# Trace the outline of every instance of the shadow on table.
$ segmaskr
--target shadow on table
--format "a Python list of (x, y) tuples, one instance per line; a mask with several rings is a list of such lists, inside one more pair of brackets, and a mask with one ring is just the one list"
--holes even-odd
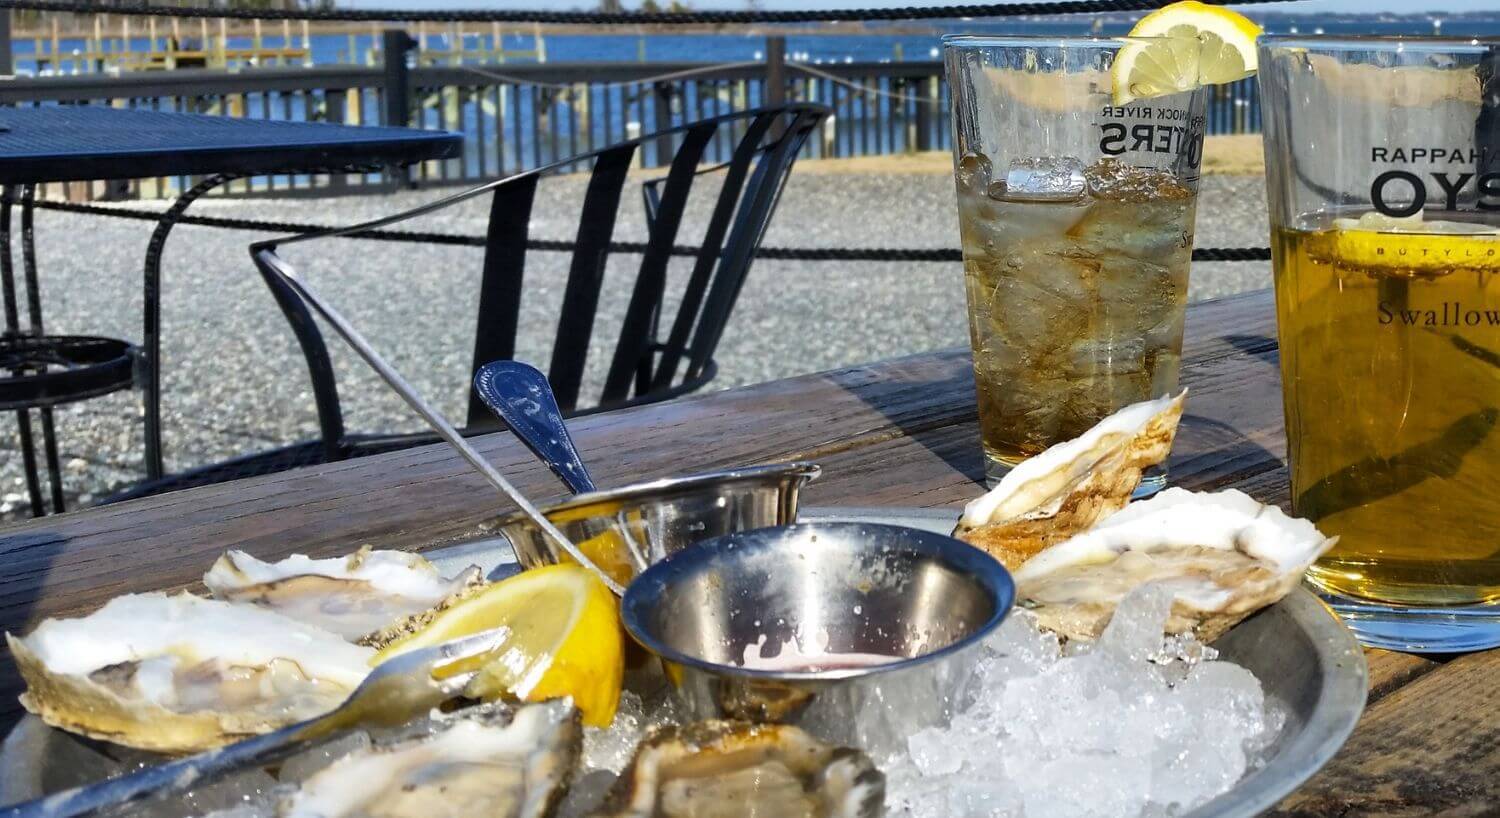
[[(977, 408), (972, 374), (966, 357), (953, 359), (940, 373), (894, 370), (865, 382), (848, 386), (849, 391), (869, 407), (882, 415), (901, 436), (922, 447), (957, 473), (981, 486), (985, 469), (977, 431)], [(1201, 491), (1222, 488), (1284, 466), (1283, 457), (1243, 431), (1223, 421), (1189, 412), (1183, 416), (1170, 462), (1174, 484)], [(1225, 336), (1236, 349), (1273, 365), (1277, 364), (1276, 340), (1265, 336)]]
[(1261, 335), (1224, 335), (1222, 339), (1241, 353), (1257, 359), (1274, 366), (1279, 366), (1279, 348), (1277, 338)]
[[(1186, 412), (1182, 417), (1169, 462), (1169, 485), (1177, 485), (1196, 491), (1209, 491), (1227, 488), (1268, 471), (1285, 467), (1282, 457), (1226, 422)], [(1256, 498), (1264, 501), (1277, 498)]]
[[(18, 532), (11, 534), (0, 533), (0, 605), (0, 630), (18, 635), (27, 634), (44, 613), (37, 610), (37, 603), (48, 583), (50, 573), (57, 558), (66, 548), (71, 538), (55, 533)], [(9, 650), (0, 651), (0, 734), (7, 732), (21, 713), (16, 697), (21, 691), (22, 685)]]
[(923, 377), (914, 372), (904, 373), (898, 369), (890, 375), (846, 387), (866, 405), (882, 415), (902, 437), (924, 448), (954, 471), (979, 484), (983, 482), (984, 465), (977, 429), (977, 406), (972, 371), (967, 355), (953, 357), (939, 374)]
[(48, 574), (57, 556), (63, 552), (70, 538), (54, 532), (23, 532), (8, 534), (0, 532), (0, 586), (5, 589), (0, 598), (0, 629), (16, 632), (31, 620), (34, 607), (46, 583)]

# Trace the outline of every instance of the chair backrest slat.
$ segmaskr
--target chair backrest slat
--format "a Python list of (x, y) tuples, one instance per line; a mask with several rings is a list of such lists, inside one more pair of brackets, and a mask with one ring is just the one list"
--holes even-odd
[[(513, 358), (519, 318), (529, 224), (539, 176), (529, 175), (494, 189), (488, 223), (471, 373), (490, 361)], [(470, 388), (467, 424), (476, 429), (498, 428), (499, 422)]]
[(603, 151), (597, 158), (586, 193), (553, 349), (548, 377), (561, 409), (566, 412), (576, 408), (597, 310), (622, 192), (636, 148), (632, 143)]
[(698, 319), (703, 298), (720, 260), (725, 236), (740, 203), (742, 189), (756, 153), (761, 150), (760, 144), (775, 122), (782, 118), (779, 114), (766, 112), (752, 120), (735, 150), (728, 166), (715, 208), (705, 232), (694, 266), (684, 289), (683, 297), (648, 389), (653, 390), (669, 388), (674, 380), (692, 330)]
[[(809, 135), (830, 111), (818, 105), (795, 104), (779, 108), (726, 114), (524, 172), (396, 214), (348, 227), (254, 243), (252, 250), (308, 361), (327, 460), (337, 459), (358, 451), (360, 436), (346, 434), (331, 360), (315, 320), (295, 292), (276, 284), (266, 265), (279, 264), (278, 246), (356, 233), (406, 221), (485, 195), (491, 195), (479, 294), (471, 373), (490, 361), (515, 358), (531, 217), (541, 176), (590, 160), (594, 167), (582, 213), (553, 348), (550, 378), (566, 412), (579, 414), (578, 400), (624, 186), (628, 181), (631, 161), (644, 143), (670, 139), (679, 143), (668, 173), (660, 190), (648, 190), (648, 238), (599, 405), (581, 411), (668, 398), (703, 386), (714, 370), (712, 357), (793, 160)], [(725, 175), (666, 342), (658, 343), (657, 330), (663, 315), (669, 264), (696, 176), (722, 170)], [(468, 431), (495, 429), (500, 423), (469, 388)], [(722, 166), (705, 167), (706, 148), (723, 136), (734, 146), (733, 158)]]
[(729, 315), (741, 291), (750, 265), (769, 224), (769, 219), (784, 186), (788, 171), (806, 137), (823, 116), (811, 111), (799, 111), (788, 125), (782, 139), (759, 159), (741, 202), (716, 275), (695, 331), (688, 355), (688, 366), (684, 377), (690, 380), (702, 374), (721, 338)]
[(649, 365), (650, 348), (654, 341), (652, 327), (664, 296), (668, 264), (692, 184), (705, 150), (717, 127), (717, 123), (707, 122), (687, 129), (671, 165), (660, 201), (650, 225), (647, 245), (620, 331), (620, 339), (607, 375), (600, 403), (607, 405), (625, 400), (643, 362)]

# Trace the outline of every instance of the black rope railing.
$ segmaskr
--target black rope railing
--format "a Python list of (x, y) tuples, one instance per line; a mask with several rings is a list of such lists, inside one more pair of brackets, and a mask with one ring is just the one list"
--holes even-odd
[[(808, 248), (760, 247), (756, 258), (781, 260), (830, 261), (863, 261), (962, 262), (961, 250), (949, 248)], [(334, 230), (332, 226), (304, 223), (191, 215), (183, 215), (178, 220), (179, 224), (274, 233), (298, 234)], [(486, 243), (485, 237), (436, 232), (384, 230), (369, 230), (348, 234), (345, 238), (481, 247)], [(33, 206), (39, 209), (150, 221), (157, 221), (164, 215), (159, 211), (52, 201), (36, 201)], [(1271, 257), (1269, 248), (1195, 248), (1192, 254), (1193, 261), (1268, 261)], [(572, 252), (574, 244), (565, 240), (528, 240), (527, 249), (548, 252)], [(611, 242), (610, 251), (621, 253), (643, 253), (647, 245), (642, 242)], [(696, 257), (700, 251), (694, 246), (674, 245), (671, 255)]]
[[(1056, 0), (1045, 2), (994, 3), (931, 7), (824, 9), (786, 11), (744, 10), (612, 13), (531, 9), (326, 9), (322, 8), (284, 9), (187, 7), (143, 1), (106, 4), (84, 0), (0, 0), (0, 8), (36, 11), (124, 14), (185, 18), (214, 18), (328, 21), (555, 23), (560, 24), (630, 24), (663, 25), (837, 22), (1009, 17), (1051, 14), (1077, 14), (1150, 11), (1167, 4), (1171, 0)], [(1215, 5), (1243, 5), (1285, 2), (1292, 0), (1204, 0)]]

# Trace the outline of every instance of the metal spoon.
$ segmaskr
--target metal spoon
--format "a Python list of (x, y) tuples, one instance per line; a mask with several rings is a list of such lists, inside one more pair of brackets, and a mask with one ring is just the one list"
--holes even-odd
[(482, 475), (522, 510), (543, 531), (577, 562), (593, 573), (617, 596), (622, 596), (625, 589), (581, 551), (521, 493), (469, 444), (462, 435), (374, 350), (365, 338), (336, 310), (311, 288), (286, 261), (278, 257), (270, 247), (257, 246), (253, 252), (254, 259), (263, 270), (279, 278), (294, 290), (334, 327), (349, 344), (443, 439), (451, 445)]
[(561, 412), (546, 376), (532, 365), (513, 360), (500, 360), (485, 365), (477, 371), (473, 388), (486, 405), (502, 419), (514, 434), (575, 494), (597, 491), (596, 487), (568, 432)]
[[(570, 436), (550, 384), (543, 372), (528, 364), (512, 360), (502, 360), (485, 364), (476, 374), (474, 388), (485, 404), (507, 424), (511, 430), (575, 495), (598, 491)], [(635, 539), (632, 526), (626, 518), (628, 511), (623, 507), (616, 513), (616, 531), (639, 572), (650, 564), (646, 548)]]

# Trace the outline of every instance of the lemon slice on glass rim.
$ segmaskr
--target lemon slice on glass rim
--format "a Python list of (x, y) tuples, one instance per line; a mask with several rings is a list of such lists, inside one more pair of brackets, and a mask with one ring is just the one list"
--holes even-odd
[[(570, 695), (589, 726), (606, 727), (612, 723), (621, 692), (624, 662), (624, 638), (615, 597), (602, 582), (581, 565), (561, 564), (532, 569), (487, 587), (441, 612), (426, 626), (388, 645), (372, 659), (374, 665), (407, 651), (427, 647), (494, 628), (504, 627), (510, 631), (501, 647), (477, 660), (478, 672), (464, 693), (483, 700), (507, 696), (533, 702)], [(438, 675), (473, 670), (476, 660), (468, 660), (434, 671)]]
[(1243, 15), (1194, 0), (1184, 0), (1164, 7), (1140, 19), (1127, 36), (1142, 39), (1128, 41), (1118, 52), (1111, 71), (1113, 101), (1118, 105), (1141, 99), (1167, 95), (1194, 89), (1204, 85), (1228, 83), (1254, 75), (1257, 69), (1255, 42), (1262, 29)]

